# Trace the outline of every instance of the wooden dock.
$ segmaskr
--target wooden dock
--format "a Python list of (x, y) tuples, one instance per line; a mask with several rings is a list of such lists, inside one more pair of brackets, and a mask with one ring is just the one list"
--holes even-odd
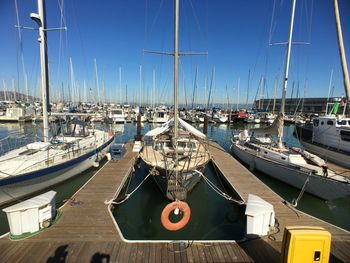
[(330, 262), (350, 262), (350, 257), (348, 253), (350, 246), (350, 233), (292, 209), (283, 204), (281, 198), (261, 182), (229, 154), (223, 151), (217, 144), (213, 143), (210, 148), (214, 163), (244, 200), (246, 200), (249, 193), (255, 194), (273, 204), (279, 224), (279, 232), (271, 236), (238, 244), (234, 242), (196, 242), (189, 244), (183, 242), (163, 243), (151, 243), (147, 242), (133, 243), (127, 243), (122, 241), (104, 202), (113, 198), (116, 192), (133, 168), (137, 155), (131, 151), (131, 145), (128, 143), (127, 154), (121, 159), (110, 161), (86, 184), (75, 194), (73, 202), (68, 202), (61, 210), (63, 214), (59, 221), (51, 227), (43, 232), (30, 238), (20, 241), (10, 241), (7, 237), (0, 239), (0, 254), (2, 262), (279, 262), (283, 228), (287, 225), (305, 225), (322, 226), (332, 233), (332, 253)]

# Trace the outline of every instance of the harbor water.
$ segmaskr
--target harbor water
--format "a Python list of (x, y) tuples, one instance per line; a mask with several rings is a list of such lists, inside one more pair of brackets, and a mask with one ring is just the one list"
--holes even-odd
[[(187, 228), (191, 230), (191, 239), (199, 239), (206, 240), (219, 239), (224, 240), (233, 239), (240, 240), (243, 235), (242, 228), (245, 219), (241, 215), (245, 213), (236, 205), (215, 194), (202, 180), (189, 195), (188, 202), (192, 210), (192, 221)], [(126, 239), (150, 239), (165, 240), (186, 239), (187, 235), (180, 231), (175, 234), (164, 233), (159, 227), (159, 216), (161, 211), (168, 202), (161, 194), (158, 188), (149, 178), (127, 201), (115, 208), (113, 212), (119, 223), (129, 229), (123, 234)], [(340, 199), (332, 201), (325, 201), (308, 194), (304, 193), (298, 204), (298, 209), (311, 215), (350, 231), (350, 221), (348, 217), (350, 213), (350, 197)], [(53, 188), (57, 193), (57, 205), (59, 206), (68, 199), (88, 180), (94, 175), (99, 168), (92, 168), (87, 171)], [(244, 128), (246, 124), (211, 124), (208, 128), (208, 137), (217, 142), (226, 150), (230, 151), (230, 141), (233, 134)], [(299, 195), (300, 190), (287, 185), (262, 173), (254, 172), (257, 177), (289, 203)], [(10, 134), (16, 133), (23, 134), (29, 134), (40, 137), (41, 130), (40, 125), (26, 124), (0, 124), (0, 139)], [(116, 142), (123, 143), (133, 138), (136, 133), (136, 125), (132, 123), (113, 125), (112, 129), (117, 133)], [(145, 167), (141, 163), (130, 181), (128, 192), (133, 189), (141, 182), (145, 175)], [(298, 146), (298, 140), (293, 136), (294, 126), (290, 125), (284, 129), (285, 134), (284, 138), (288, 145)], [(0, 215), (0, 235), (9, 231), (6, 216), (1, 210)], [(205, 175), (220, 187), (221, 183), (220, 179), (213, 171), (213, 167), (205, 170)], [(142, 135), (154, 126), (145, 122)], [(204, 127), (200, 124), (196, 126), (200, 131)], [(134, 209), (127, 209), (130, 205)]]

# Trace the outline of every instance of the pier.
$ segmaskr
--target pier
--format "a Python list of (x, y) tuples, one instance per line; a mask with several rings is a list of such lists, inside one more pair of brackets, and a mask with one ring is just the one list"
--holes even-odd
[(216, 143), (212, 142), (209, 147), (214, 164), (243, 200), (246, 201), (249, 193), (257, 195), (273, 205), (279, 225), (276, 231), (269, 236), (240, 243), (233, 242), (183, 242), (161, 243), (147, 242), (129, 243), (122, 240), (114, 223), (105, 201), (114, 198), (126, 179), (132, 171), (138, 154), (131, 151), (132, 144), (128, 142), (126, 155), (122, 158), (109, 161), (61, 208), (62, 216), (53, 226), (34, 236), (20, 241), (12, 241), (6, 236), (0, 239), (0, 253), (2, 262), (279, 262), (284, 227), (289, 225), (316, 226), (325, 227), (332, 235), (332, 241), (330, 262), (350, 262), (350, 233), (337, 227), (296, 210), (285, 204), (284, 200), (275, 193)]

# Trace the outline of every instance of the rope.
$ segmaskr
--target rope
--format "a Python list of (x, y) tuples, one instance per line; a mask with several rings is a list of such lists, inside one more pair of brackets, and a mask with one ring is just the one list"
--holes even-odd
[(305, 181), (300, 193), (299, 194), (297, 198), (298, 199), (293, 199), (292, 201), (292, 205), (293, 207), (297, 207), (298, 203), (300, 200), (305, 191), (307, 185), (309, 181), (309, 177), (310, 177), (312, 173), (310, 172), (308, 176)]
[(228, 195), (219, 188), (205, 176), (204, 175), (204, 174), (197, 170), (193, 170), (196, 172), (203, 177), (203, 178), (206, 182), (218, 195), (226, 199), (226, 200), (234, 202), (238, 204), (239, 205), (243, 205), (245, 201), (237, 200)]
[(127, 194), (125, 194), (125, 198), (120, 201), (113, 201), (113, 199), (109, 200), (110, 201), (105, 200), (104, 203), (105, 204), (107, 205), (112, 204), (119, 204), (123, 203), (130, 198), (131, 195), (136, 192), (139, 188), (147, 179), (153, 172), (156, 169), (154, 168), (153, 168), (142, 181), (133, 191)]

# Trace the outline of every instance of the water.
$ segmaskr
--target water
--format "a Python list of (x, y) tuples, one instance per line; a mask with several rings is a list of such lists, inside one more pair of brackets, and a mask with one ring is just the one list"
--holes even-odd
[[(245, 224), (244, 207), (222, 198), (217, 194), (202, 180), (196, 186), (188, 196), (186, 201), (190, 207), (191, 211), (191, 218), (188, 224), (182, 229), (178, 231), (168, 231), (164, 229), (159, 218), (163, 209), (169, 202), (157, 186), (149, 176), (148, 178), (136, 192), (125, 202), (115, 207), (113, 213), (124, 237), (129, 240), (243, 240), (245, 232)], [(141, 161), (140, 166), (133, 175), (129, 188), (131, 190), (124, 189), (121, 193), (120, 197), (124, 197), (124, 191), (129, 192), (142, 182), (147, 172), (145, 165)], [(234, 196), (233, 191), (226, 191), (230, 188), (226, 185), (215, 173), (215, 169), (209, 164), (204, 173), (206, 177), (227, 193)], [(172, 213), (171, 215), (175, 221), (179, 220), (182, 216), (177, 218)]]
[[(298, 209), (304, 212), (330, 223), (350, 231), (350, 222), (349, 218), (350, 214), (350, 197), (346, 197), (331, 201), (325, 201), (309, 194), (304, 193), (301, 199), (298, 203)], [(300, 190), (285, 184), (265, 174), (254, 171), (254, 174), (263, 182), (284, 199), (290, 202), (298, 197)], [(224, 148), (228, 151), (230, 150), (230, 145), (229, 141), (233, 133), (244, 127), (243, 124), (236, 124), (232, 125), (212, 125), (210, 129), (208, 129), (208, 136), (215, 140)], [(284, 130), (284, 139), (288, 145), (300, 147), (299, 141), (293, 136), (294, 129), (294, 125), (287, 125)]]
[[(237, 215), (242, 213), (235, 205), (220, 198), (209, 189), (203, 181), (196, 186), (190, 195), (188, 202), (192, 210), (192, 219), (187, 227), (193, 232), (191, 239), (215, 239), (219, 236), (223, 239), (240, 239), (242, 232), (238, 231), (244, 224), (244, 219)], [(114, 212), (120, 224), (131, 225), (131, 230), (125, 237), (129, 239), (140, 239), (136, 232), (141, 233), (146, 238), (173, 240), (178, 239), (186, 239), (185, 230), (172, 233), (161, 234), (159, 217), (164, 206), (168, 203), (152, 180), (148, 180), (128, 201), (132, 204), (133, 209), (127, 213), (121, 212), (127, 208), (125, 204), (119, 206)], [(350, 197), (331, 201), (324, 201), (308, 194), (304, 194), (298, 205), (298, 209), (350, 231), (350, 222), (348, 218), (350, 214)], [(57, 193), (57, 201), (59, 205), (74, 194), (98, 169), (93, 168), (53, 188)], [(223, 148), (229, 151), (232, 134), (244, 128), (243, 124), (228, 125), (224, 124), (218, 125), (208, 125), (208, 136), (219, 143)], [(290, 202), (299, 195), (299, 190), (282, 183), (264, 174), (255, 172), (256, 176), (283, 198)], [(40, 137), (41, 133), (40, 127), (29, 123), (24, 125), (14, 124), (0, 124), (0, 139), (6, 137), (9, 133), (33, 134)], [(114, 126), (114, 130), (123, 130), (122, 134), (118, 135), (116, 139), (118, 143), (126, 142), (136, 134), (136, 127), (134, 123)], [(287, 126), (284, 130), (287, 144), (298, 146), (298, 141), (293, 136), (294, 126)], [(8, 231), (6, 215), (0, 211), (0, 235)], [(131, 182), (129, 190), (134, 188), (143, 178), (142, 166), (140, 171), (135, 174)], [(221, 185), (219, 180), (212, 171), (207, 169), (205, 174), (219, 186)], [(146, 123), (142, 131), (143, 134), (153, 126)], [(132, 216), (137, 209), (141, 215), (149, 214), (147, 216)], [(198, 129), (203, 129), (203, 125), (199, 124)], [(211, 226), (206, 223), (212, 221)], [(135, 220), (132, 225), (130, 220)]]

